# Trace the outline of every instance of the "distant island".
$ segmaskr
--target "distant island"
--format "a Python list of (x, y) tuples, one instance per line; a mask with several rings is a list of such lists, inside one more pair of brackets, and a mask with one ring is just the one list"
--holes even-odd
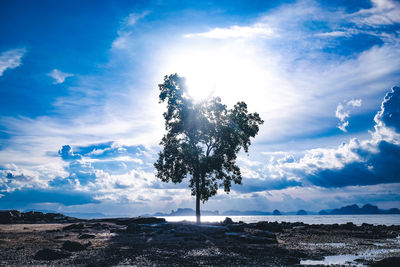
[(329, 210), (322, 210), (318, 213), (321, 215), (355, 215), (359, 214), (361, 215), (366, 214), (364, 215), (371, 214), (400, 214), (400, 209), (396, 208), (392, 208), (387, 210), (381, 209), (380, 209), (376, 206), (369, 204), (364, 205), (360, 208), (358, 205), (354, 204), (353, 205), (345, 206), (337, 209)]
[[(361, 207), (356, 204), (346, 206), (334, 209), (326, 210), (322, 210), (318, 212), (312, 211), (308, 211), (301, 209), (297, 211), (290, 211), (286, 212), (280, 211), (276, 209), (271, 212), (265, 211), (249, 210), (251, 211), (229, 210), (221, 213), (217, 210), (213, 211), (206, 210), (202, 210), (201, 213), (204, 216), (254, 216), (273, 215), (277, 216), (282, 215), (356, 215), (379, 214), (400, 214), (400, 209), (396, 208), (386, 209), (379, 209), (378, 207), (371, 204), (367, 204)], [(195, 216), (195, 211), (190, 208), (178, 208), (177, 211), (173, 210), (169, 213), (163, 213), (159, 212), (152, 214), (145, 214), (141, 216), (154, 216), (158, 217), (177, 216)]]

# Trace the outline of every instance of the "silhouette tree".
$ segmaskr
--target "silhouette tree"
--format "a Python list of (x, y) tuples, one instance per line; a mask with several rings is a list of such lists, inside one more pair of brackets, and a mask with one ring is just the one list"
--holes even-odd
[(204, 202), (216, 194), (219, 187), (223, 187), (228, 194), (233, 180), (234, 184), (241, 184), (242, 180), (240, 169), (236, 164), (237, 153), (243, 148), (246, 154), (251, 143), (250, 138), (256, 136), (263, 121), (257, 113), (248, 113), (247, 106), (245, 102), (239, 102), (231, 109), (227, 109), (226, 105), (222, 104), (220, 98), (216, 97), (197, 102), (188, 95), (184, 78), (174, 74), (164, 77), (164, 83), (159, 85), (160, 92), (159, 97), (161, 103), (167, 103), (167, 110), (163, 115), (165, 119), (165, 127), (167, 132), (160, 143), (163, 147), (158, 159), (154, 165), (157, 171), (157, 177), (166, 182), (180, 183), (186, 177), (190, 179), (190, 186), (192, 195), (196, 196), (196, 211), (197, 223), (200, 223), (200, 201)]

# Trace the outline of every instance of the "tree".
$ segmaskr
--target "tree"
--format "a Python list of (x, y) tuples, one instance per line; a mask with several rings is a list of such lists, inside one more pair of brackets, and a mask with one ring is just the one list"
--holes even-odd
[(184, 178), (189, 178), (192, 196), (196, 196), (196, 211), (197, 223), (200, 223), (200, 201), (204, 202), (216, 194), (219, 187), (223, 187), (228, 194), (233, 180), (234, 184), (241, 184), (242, 180), (240, 169), (236, 164), (237, 155), (241, 148), (247, 153), (251, 143), (250, 138), (256, 136), (259, 130), (259, 126), (263, 123), (258, 113), (248, 113), (247, 106), (245, 102), (239, 102), (231, 109), (227, 109), (226, 105), (222, 104), (220, 98), (216, 97), (197, 102), (188, 95), (184, 78), (175, 74), (164, 77), (164, 83), (159, 85), (160, 92), (159, 97), (161, 103), (167, 103), (167, 110), (164, 114), (166, 133), (159, 144), (164, 147), (159, 153), (159, 158), (154, 165), (157, 171), (157, 177), (166, 182), (181, 183)]

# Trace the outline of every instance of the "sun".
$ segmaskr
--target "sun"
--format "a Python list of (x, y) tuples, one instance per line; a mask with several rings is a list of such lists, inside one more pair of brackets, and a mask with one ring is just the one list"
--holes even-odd
[(212, 47), (208, 46), (188, 46), (173, 53), (168, 61), (166, 69), (168, 69), (167, 73), (178, 73), (180, 76), (185, 77), (189, 95), (196, 100), (200, 101), (210, 97), (217, 96), (223, 98), (225, 102), (233, 99), (242, 98), (245, 93), (245, 88), (256, 86), (257, 81), (256, 77), (259, 73), (252, 57), (247, 57), (242, 55), (231, 49), (216, 46)]
[(259, 56), (261, 52), (255, 47), (247, 44), (230, 42), (226, 41), (217, 43), (208, 41), (201, 43), (185, 43), (171, 47), (170, 48), (160, 52), (160, 57), (159, 78), (169, 74), (176, 73), (180, 76), (185, 78), (188, 90), (188, 94), (196, 101), (201, 101), (211, 97), (220, 97), (224, 103), (231, 107), (239, 101), (243, 101), (260, 113), (266, 112), (270, 113), (280, 109), (281, 105), (289, 105), (289, 101), (283, 101), (284, 85), (278, 72), (279, 68), (274, 62), (276, 60), (272, 54), (270, 60), (266, 60)]

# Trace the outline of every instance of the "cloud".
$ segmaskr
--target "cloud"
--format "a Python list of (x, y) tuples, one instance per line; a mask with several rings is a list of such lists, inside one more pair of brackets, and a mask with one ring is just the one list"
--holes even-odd
[(262, 23), (257, 23), (251, 26), (239, 26), (235, 25), (228, 28), (215, 28), (207, 32), (199, 33), (187, 34), (183, 37), (190, 38), (199, 37), (203, 38), (218, 39), (241, 38), (254, 38), (259, 37), (263, 38), (270, 37), (274, 35), (273, 29), (266, 24)]
[(151, 12), (149, 11), (144, 11), (140, 13), (132, 13), (128, 15), (129, 16), (125, 18), (125, 21), (126, 25), (131, 26), (135, 25), (137, 22), (139, 20), (143, 18), (149, 14)]
[[(389, 93), (387, 93), (382, 103), (380, 110), (375, 117), (375, 132), (371, 132), (371, 139), (361, 141), (355, 138), (351, 140), (348, 144), (342, 144), (336, 149), (314, 149), (309, 151), (296, 163), (289, 167), (293, 167), (292, 172), (296, 173), (296, 168), (298, 175), (302, 175), (303, 179), (309, 181), (311, 184), (324, 187), (342, 187), (352, 185), (370, 185), (388, 183), (400, 183), (400, 122), (398, 114), (400, 103), (400, 92), (399, 87), (393, 87)], [(359, 106), (360, 103), (353, 101), (351, 105)]]
[(374, 120), (379, 128), (389, 127), (394, 129), (396, 132), (400, 133), (400, 87), (396, 86), (391, 89), (391, 92), (387, 93), (381, 105), (381, 109), (374, 118)]
[(114, 40), (112, 44), (112, 48), (115, 49), (123, 50), (129, 48), (132, 43), (133, 39), (132, 41), (133, 36), (131, 31), (132, 27), (136, 25), (137, 22), (147, 16), (150, 12), (151, 11), (144, 11), (140, 13), (132, 13), (127, 16), (123, 21), (123, 25), (121, 27), (118, 31), (118, 37)]
[[(294, 187), (342, 188), (352, 186), (364, 186), (400, 183), (400, 122), (399, 118), (400, 96), (400, 87), (393, 87), (383, 99), (380, 110), (375, 117), (375, 131), (371, 132), (370, 138), (363, 140), (353, 138), (347, 143), (343, 143), (336, 148), (314, 148), (292, 155), (286, 152), (265, 153), (264, 164), (260, 165), (252, 165), (243, 160), (239, 162), (244, 168), (244, 173), (243, 189), (236, 185), (235, 190), (248, 193), (253, 191), (278, 190)], [(361, 106), (361, 99), (354, 99), (343, 103), (336, 116), (344, 122), (350, 115), (344, 108)]]
[[(396, 124), (390, 122), (389, 115), (378, 117), (372, 137), (362, 136), (338, 147), (344, 135), (327, 136), (336, 131), (337, 121), (331, 113), (341, 103), (350, 116), (354, 107), (342, 99), (362, 99), (362, 115), (376, 111), (377, 100), (383, 95), (384, 90), (399, 80), (400, 50), (395, 27), (382, 27), (375, 23), (373, 27), (361, 20), (373, 16), (377, 12), (346, 13), (343, 9), (327, 8), (313, 1), (300, 1), (293, 4), (284, 5), (262, 14), (246, 25), (243, 20), (217, 27), (205, 17), (209, 30), (187, 32), (188, 27), (177, 28), (168, 19), (162, 22), (146, 20), (147, 27), (137, 27), (141, 14), (134, 13), (122, 20), (105, 68), (96, 69), (97, 74), (78, 77), (78, 86), (68, 87), (68, 94), (58, 98), (51, 104), (57, 114), (35, 117), (0, 117), (1, 126), (10, 137), (0, 151), (0, 165), (4, 170), (0, 180), (4, 182), (4, 189), (9, 191), (31, 187), (69, 190), (83, 192), (96, 192), (96, 198), (105, 208), (111, 202), (116, 207), (132, 205), (131, 211), (137, 212), (133, 203), (141, 203), (143, 209), (170, 209), (182, 205), (192, 205), (192, 199), (186, 184), (166, 184), (155, 179), (152, 165), (158, 147), (148, 147), (158, 143), (163, 134), (162, 106), (157, 104), (157, 85), (165, 74), (186, 69), (197, 74), (200, 81), (205, 77), (216, 77), (223, 101), (229, 105), (238, 100), (246, 101), (251, 109), (260, 113), (266, 122), (252, 146), (252, 160), (237, 160), (243, 169), (244, 185), (230, 195), (241, 201), (254, 191), (266, 194), (254, 200), (254, 207), (265, 207), (267, 191), (283, 192), (295, 196), (290, 201), (296, 204), (296, 191), (304, 192), (303, 199), (314, 194), (314, 189), (331, 191), (337, 194), (354, 184), (358, 189), (346, 194), (351, 194), (376, 184), (397, 181), (395, 176), (388, 174), (396, 171), (397, 140)], [(366, 179), (353, 175), (355, 168), (366, 174)], [(274, 155), (263, 155), (260, 151), (283, 151)], [(154, 199), (154, 203), (144, 205), (143, 196)], [(18, 170), (6, 167), (7, 163), (14, 163)], [(167, 203), (159, 201), (161, 197), (172, 200)], [(186, 11), (176, 11), (178, 15), (187, 15)], [(114, 48), (128, 49), (128, 53)], [(383, 153), (389, 154), (386, 162)], [(245, 208), (250, 200), (241, 205)]]
[(69, 73), (65, 73), (57, 69), (53, 69), (50, 73), (46, 74), (51, 77), (56, 81), (52, 82), (55, 84), (60, 84), (64, 82), (66, 78), (74, 76), (74, 75)]
[(0, 208), (5, 209), (10, 209), (11, 207), (20, 208), (31, 204), (38, 203), (59, 203), (67, 206), (74, 205), (78, 205), (90, 203), (99, 203), (99, 201), (95, 199), (93, 194), (88, 192), (71, 191), (67, 191), (61, 188), (57, 189), (44, 189), (26, 188), (21, 190), (17, 190), (9, 193), (5, 193), (3, 197), (0, 198)]
[(362, 103), (362, 99), (354, 99), (348, 101), (343, 104), (339, 103), (336, 110), (336, 117), (339, 118), (340, 122), (338, 126), (339, 129), (345, 132), (347, 132), (347, 128), (349, 124), (349, 121), (347, 120), (350, 116), (350, 110), (356, 107), (361, 107)]
[(72, 150), (71, 146), (68, 145), (64, 145), (61, 150), (58, 151), (58, 153), (62, 158), (64, 160), (70, 160), (81, 159), (81, 156), (79, 155), (74, 154)]
[(16, 68), (21, 65), (21, 60), (24, 55), (27, 51), (24, 49), (11, 49), (0, 54), (0, 77), (2, 76), (4, 72), (8, 69), (12, 69)]
[(400, 24), (400, 4), (398, 1), (386, 0), (371, 0), (373, 7), (369, 9), (363, 9), (359, 11), (352, 15), (352, 21), (361, 26), (378, 27), (389, 25)]

